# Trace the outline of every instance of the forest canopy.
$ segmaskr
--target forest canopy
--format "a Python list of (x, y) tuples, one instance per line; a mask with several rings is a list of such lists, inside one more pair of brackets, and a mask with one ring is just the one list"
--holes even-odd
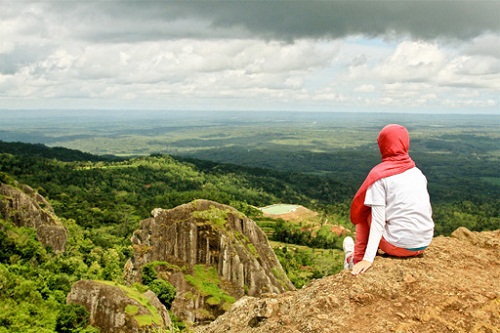
[[(207, 199), (230, 205), (254, 219), (274, 243), (275, 252), (291, 281), (299, 288), (312, 279), (336, 273), (342, 269), (341, 237), (333, 234), (325, 224), (338, 224), (352, 230), (348, 216), (350, 201), (356, 189), (350, 178), (343, 179), (338, 177), (219, 163), (198, 159), (157, 154), (140, 157), (123, 158), (95, 156), (64, 148), (51, 148), (41, 145), (0, 142), (0, 182), (16, 186), (17, 182), (28, 185), (47, 199), (68, 230), (69, 236), (65, 253), (58, 254), (40, 244), (33, 229), (18, 227), (8, 219), (0, 218), (0, 308), (7, 309), (0, 314), (0, 332), (69, 332), (96, 333), (96, 329), (88, 325), (88, 314), (81, 308), (65, 305), (66, 296), (73, 283), (81, 279), (91, 279), (123, 282), (123, 266), (132, 253), (130, 237), (141, 220), (148, 218), (154, 208), (168, 209), (198, 199)], [(427, 170), (436, 226), (435, 235), (447, 235), (460, 226), (476, 231), (498, 229), (500, 225), (499, 212), (499, 186), (495, 177), (495, 161), (482, 161), (480, 169), (474, 160), (459, 160), (427, 154), (415, 154), (423, 168)], [(291, 203), (305, 206), (319, 213), (320, 227), (265, 218), (257, 208), (275, 203)], [(157, 283), (151, 285), (168, 303), (175, 291)], [(339, 154), (339, 160), (349, 161), (349, 155), (343, 156)], [(183, 324), (175, 322), (177, 329), (183, 328)]]

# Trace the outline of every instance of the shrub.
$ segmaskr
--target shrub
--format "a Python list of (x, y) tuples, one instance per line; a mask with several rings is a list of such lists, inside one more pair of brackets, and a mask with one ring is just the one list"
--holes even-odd
[(148, 286), (157, 296), (161, 303), (165, 305), (167, 309), (170, 309), (173, 301), (176, 295), (176, 291), (175, 287), (168, 282), (164, 280), (160, 279), (154, 279)]
[(157, 266), (162, 265), (169, 265), (165, 262), (159, 261), (154, 261), (143, 265), (142, 270), (142, 282), (144, 285), (148, 285), (157, 278), (158, 272), (157, 274), (156, 268)]
[(83, 306), (74, 304), (66, 304), (62, 306), (58, 316), (56, 320), (56, 324), (55, 331), (61, 333), (68, 333), (78, 331), (85, 328), (89, 325), (89, 314)]

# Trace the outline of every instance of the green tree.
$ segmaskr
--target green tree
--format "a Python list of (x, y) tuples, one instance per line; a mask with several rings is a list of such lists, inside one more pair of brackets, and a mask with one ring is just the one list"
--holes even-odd
[(59, 333), (70, 333), (79, 332), (85, 328), (89, 325), (89, 314), (87, 310), (83, 306), (75, 304), (66, 304), (61, 307), (56, 322), (55, 330)]

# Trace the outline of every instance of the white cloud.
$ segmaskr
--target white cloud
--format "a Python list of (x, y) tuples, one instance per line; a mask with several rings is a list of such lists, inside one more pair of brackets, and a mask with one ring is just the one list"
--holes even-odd
[(375, 72), (389, 82), (426, 81), (431, 80), (439, 71), (446, 62), (446, 55), (439, 49), (437, 45), (424, 42), (414, 41), (405, 41), (398, 45), (394, 53), (375, 69)]
[(457, 59), (460, 64), (457, 69), (457, 74), (469, 75), (474, 76), (496, 74), (500, 74), (500, 59), (496, 59), (490, 56), (482, 56), (464, 56), (458, 59)]
[[(26, 66), (15, 75), (22, 76), (25, 82), (42, 81), (51, 86), (64, 82), (80, 82), (81, 86), (97, 86), (100, 92), (103, 84), (107, 86), (102, 95), (112, 97), (111, 91), (123, 93), (123, 86), (130, 85), (137, 89), (139, 84), (143, 85), (142, 90), (148, 95), (152, 92), (148, 87), (152, 85), (173, 86), (177, 88), (180, 94), (217, 95), (220, 91), (234, 90), (234, 94), (238, 94), (238, 89), (261, 88), (276, 89), (296, 89), (301, 87), (308, 72), (329, 66), (337, 51), (336, 45), (327, 46), (308, 41), (303, 41), (283, 46), (279, 43), (256, 40), (213, 41), (209, 40), (177, 40), (176, 41), (146, 42), (135, 44), (105, 44), (89, 45), (56, 50), (45, 59)], [(141, 96), (141, 90), (137, 90), (135, 96)], [(89, 93), (95, 89), (88, 89)]]
[(491, 57), (479, 56), (459, 56), (453, 59), (452, 59), (445, 65), (437, 78), (440, 85), (462, 88), (463, 87), (467, 87), (471, 89), (480, 88), (484, 89), (485, 91), (496, 92), (498, 93), (500, 89), (500, 59), (495, 59)]
[(464, 53), (470, 55), (477, 55), (490, 56), (500, 60), (500, 35), (496, 35), (488, 33), (487, 34), (483, 34), (471, 40), (470, 42), (466, 43), (461, 47)]
[(364, 84), (360, 86), (359, 86), (354, 89), (355, 92), (368, 93), (375, 92), (376, 90), (376, 89), (375, 85), (371, 84)]
[[(500, 100), (500, 29), (489, 9), (495, 5), (482, 3), (475, 7), (466, 1), (453, 8), (447, 3), (415, 2), (418, 13), (429, 13), (430, 17), (440, 17), (431, 8), (449, 8), (441, 23), (424, 17), (422, 23), (411, 18), (404, 20), (394, 13), (404, 14), (409, 9), (404, 4), (389, 13), (386, 9), (394, 2), (293, 2), (281, 7), (282, 11), (268, 11), (266, 6), (276, 6), (272, 3), (239, 2), (230, 6), (224, 2), (152, 2), (119, 4), (112, 2), (0, 2), (0, 102), (3, 107), (106, 107), (117, 108), (138, 106), (142, 108), (172, 107), (212, 109), (242, 108), (251, 109), (293, 108), (335, 110), (342, 105), (370, 110), (379, 104), (392, 109), (417, 105), (424, 112), (428, 106), (441, 105), (466, 109), (472, 106), (497, 113)], [(384, 19), (371, 21), (359, 13), (379, 13)], [(465, 13), (471, 17), (458, 28), (455, 18)], [(352, 20), (340, 20), (349, 14)]]

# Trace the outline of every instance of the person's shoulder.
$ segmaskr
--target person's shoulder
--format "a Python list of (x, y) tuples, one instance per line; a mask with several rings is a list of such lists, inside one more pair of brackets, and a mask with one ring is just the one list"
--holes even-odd
[(402, 174), (402, 175), (404, 179), (405, 177), (406, 181), (414, 182), (421, 182), (425, 183), (427, 182), (427, 178), (426, 177), (421, 170), (417, 167), (413, 167)]
[(408, 172), (415, 175), (423, 176), (425, 177), (424, 173), (417, 167), (416, 166), (406, 171), (410, 171)]
[(422, 171), (416, 166), (414, 167), (409, 169), (405, 172), (412, 173), (422, 173)]
[(421, 170), (416, 167), (413, 167), (401, 173), (385, 178), (385, 181), (393, 181), (397, 182), (410, 180), (413, 179), (425, 177)]

